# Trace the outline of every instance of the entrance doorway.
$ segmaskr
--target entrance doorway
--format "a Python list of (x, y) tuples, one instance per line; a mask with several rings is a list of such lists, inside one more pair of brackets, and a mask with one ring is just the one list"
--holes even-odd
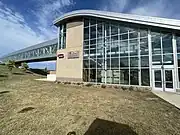
[(169, 68), (165, 67), (167, 68), (163, 67), (165, 68), (153, 68), (152, 73), (153, 71), (153, 89), (156, 90), (164, 91), (175, 92), (174, 77), (174, 70), (173, 68)]

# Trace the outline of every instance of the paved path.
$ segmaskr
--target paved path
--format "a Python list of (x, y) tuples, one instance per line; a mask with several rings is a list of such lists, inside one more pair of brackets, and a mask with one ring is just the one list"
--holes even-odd
[(165, 100), (171, 104), (175, 106), (180, 109), (180, 94), (167, 92), (153, 91), (152, 91), (154, 94)]

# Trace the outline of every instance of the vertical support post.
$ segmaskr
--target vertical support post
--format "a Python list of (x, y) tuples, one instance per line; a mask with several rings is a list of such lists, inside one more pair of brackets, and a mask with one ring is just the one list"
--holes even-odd
[(107, 37), (106, 25), (105, 23), (104, 27), (105, 33), (105, 42), (104, 49), (104, 53), (105, 59), (104, 57), (105, 63), (105, 84), (107, 84), (107, 39), (106, 35)]
[(173, 51), (174, 65), (174, 74), (175, 72), (174, 81), (174, 85), (175, 89), (174, 87), (176, 93), (176, 89), (179, 88), (179, 78), (178, 69), (177, 54), (177, 46), (176, 37), (174, 33), (172, 33), (172, 41)]
[(139, 80), (139, 86), (141, 86), (141, 54), (140, 50), (141, 52), (140, 45), (140, 31), (138, 31), (138, 74), (139, 78), (138, 76)]
[(153, 81), (152, 76), (153, 78), (152, 67), (152, 47), (151, 36), (151, 32), (149, 28), (148, 31), (148, 42), (149, 56), (149, 69), (150, 83), (150, 87), (153, 87)]
[(118, 25), (118, 43), (119, 57), (119, 68), (118, 66), (119, 70), (119, 85), (121, 82), (120, 83), (121, 78), (120, 80), (121, 75), (120, 66), (120, 47), (121, 43), (120, 38), (120, 25)]
[(60, 46), (60, 27), (58, 27), (58, 41), (57, 50), (59, 50)]
[(128, 32), (128, 59), (129, 71), (129, 86), (130, 84), (130, 72), (131, 74), (130, 69), (130, 49), (129, 36), (129, 29)]

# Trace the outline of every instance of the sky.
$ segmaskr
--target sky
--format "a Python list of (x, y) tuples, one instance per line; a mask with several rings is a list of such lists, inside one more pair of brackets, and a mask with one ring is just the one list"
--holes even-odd
[[(55, 26), (53, 26), (53, 20), (65, 13), (75, 10), (82, 9), (90, 9), (110, 11), (123, 13), (144, 15), (151, 16), (163, 17), (167, 18), (180, 19), (180, 8), (179, 10), (180, 0), (0, 0), (0, 57), (6, 54), (29, 46), (45, 41), (55, 38), (57, 34), (57, 30)], [(47, 66), (47, 62), (43, 63), (38, 63), (38, 66), (44, 68)], [(54, 62), (49, 62), (51, 66)], [(30, 66), (34, 65), (31, 62)]]

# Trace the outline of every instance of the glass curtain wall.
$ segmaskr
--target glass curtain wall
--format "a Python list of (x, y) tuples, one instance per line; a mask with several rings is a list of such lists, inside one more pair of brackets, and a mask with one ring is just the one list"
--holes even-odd
[(152, 65), (173, 65), (174, 63), (173, 52), (172, 37), (172, 33), (163, 32), (157, 31), (153, 31), (152, 29), (151, 33), (152, 55)]
[(88, 82), (105, 83), (114, 84), (135, 85), (148, 86), (150, 85), (149, 78), (149, 61), (148, 38), (148, 31), (147, 29), (134, 26), (129, 26), (122, 23), (96, 19), (92, 18), (85, 18), (84, 21), (84, 40), (83, 53), (84, 51), (83, 58), (83, 77), (84, 81)]
[(178, 78), (179, 76), (178, 81), (178, 88), (180, 88), (180, 35), (176, 35), (176, 39), (177, 51), (177, 66), (178, 70), (177, 68), (178, 74)]
[(58, 49), (62, 49), (66, 48), (66, 24), (61, 24), (59, 27), (59, 44)]

